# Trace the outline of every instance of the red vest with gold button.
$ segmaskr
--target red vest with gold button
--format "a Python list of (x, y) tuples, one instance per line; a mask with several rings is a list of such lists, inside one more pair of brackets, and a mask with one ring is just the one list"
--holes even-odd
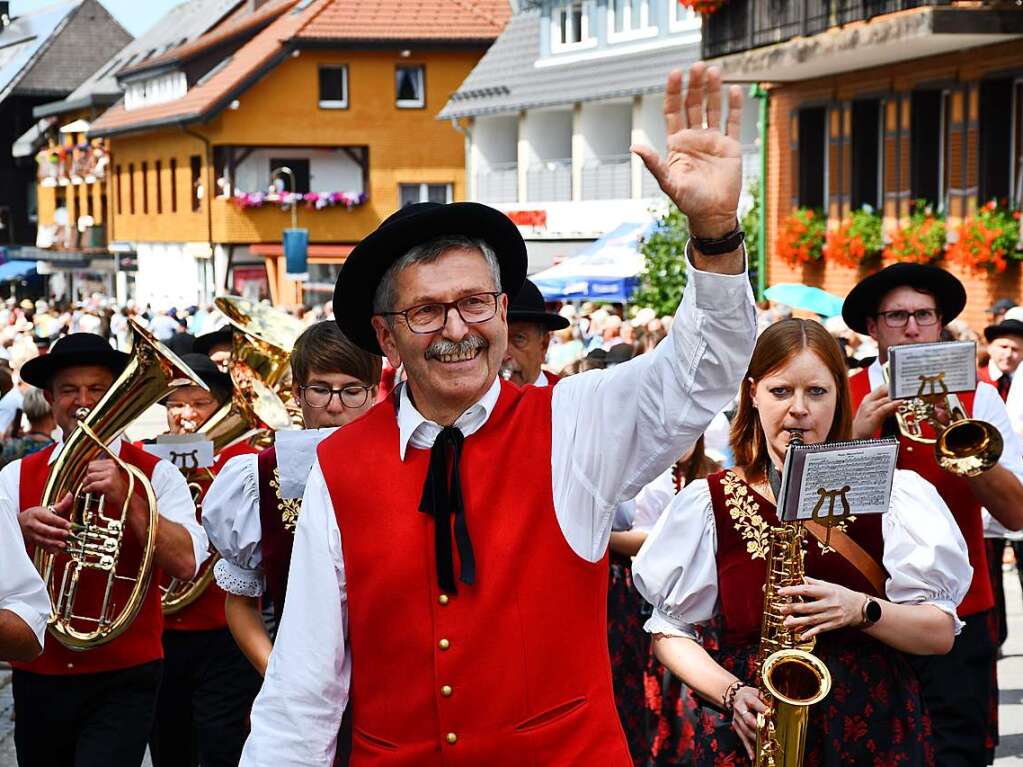
[[(228, 628), (224, 609), (226, 594), (213, 580), (206, 587), (201, 596), (188, 606), (173, 614), (165, 616), (166, 629), (186, 631), (213, 630)], [(215, 463), (210, 469), (214, 477), (230, 458), (245, 454), (255, 453), (259, 450), (245, 441), (224, 449), (218, 454)], [(212, 482), (211, 478), (203, 483), (203, 497)], [(201, 517), (201, 510), (197, 508), (197, 517)], [(163, 583), (167, 583), (168, 577), (164, 576)]]
[[(129, 628), (117, 638), (98, 647), (85, 651), (71, 651), (47, 633), (42, 655), (30, 664), (11, 664), (23, 670), (41, 674), (79, 674), (111, 671), (139, 665), (163, 658), (162, 633), (164, 626), (158, 582), (162, 572), (154, 568), (152, 580), (141, 609)], [(48, 460), (55, 446), (51, 446), (23, 459), (20, 468), (20, 510), (39, 505), (49, 470)], [(126, 441), (122, 441), (119, 455), (122, 460), (137, 467), (150, 479), (159, 459)], [(136, 572), (143, 548), (130, 530), (124, 534), (118, 572)], [(97, 604), (101, 594), (89, 587), (97, 584), (99, 580), (90, 578), (79, 592), (79, 604), (89, 606)], [(123, 604), (130, 585), (118, 581), (113, 590), (114, 599)]]
[[(757, 642), (760, 636), (764, 597), (762, 588), (766, 581), (766, 558), (768, 543), (768, 530), (761, 522), (773, 527), (779, 524), (774, 504), (754, 491), (732, 471), (722, 471), (707, 477), (714, 512), (717, 540), (716, 559), (720, 613), (724, 626), (723, 643), (732, 646)], [(881, 597), (859, 571), (837, 552), (822, 553), (822, 547), (807, 533), (805, 571), (808, 576), (845, 586), (853, 590)], [(865, 515), (845, 524), (845, 532), (880, 565), (883, 558), (882, 520), (880, 515)], [(831, 632), (829, 639), (840, 633), (855, 641), (862, 632)]]
[(436, 580), (433, 519), (418, 509), (431, 452), (410, 447), (401, 461), (394, 397), (321, 442), (317, 452), (341, 532), (348, 601), (354, 729), (351, 767), (550, 767), (589, 764), (618, 767), (632, 764), (615, 708), (606, 635), (607, 557), (591, 564), (572, 552), (558, 523), (552, 497), (551, 444), (551, 388), (517, 387), (503, 382), (497, 405), (484, 426), (465, 440), (460, 466), (466, 514), (477, 566), (476, 585), (459, 584), (458, 595), (441, 594)]
[[(973, 576), (967, 595), (956, 611), (961, 618), (990, 609), (994, 606), (994, 599), (987, 567), (987, 560), (980, 505), (965, 480), (939, 468), (934, 457), (933, 446), (914, 442), (899, 434), (900, 447), (897, 466), (901, 469), (913, 470), (933, 484), (953, 515), (967, 544), (970, 563), (973, 568)], [(871, 390), (867, 368), (849, 378), (854, 412)], [(969, 418), (972, 414), (974, 391), (957, 394)]]

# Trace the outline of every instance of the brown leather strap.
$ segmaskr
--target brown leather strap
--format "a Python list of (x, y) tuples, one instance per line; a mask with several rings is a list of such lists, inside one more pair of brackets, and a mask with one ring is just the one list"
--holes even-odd
[[(887, 576), (883, 569), (874, 558), (845, 532), (837, 528), (831, 528), (829, 546), (849, 562), (870, 584), (878, 597), (885, 598), (886, 593), (885, 588)], [(828, 539), (828, 528), (820, 523), (809, 519), (804, 523), (808, 531), (823, 545)]]

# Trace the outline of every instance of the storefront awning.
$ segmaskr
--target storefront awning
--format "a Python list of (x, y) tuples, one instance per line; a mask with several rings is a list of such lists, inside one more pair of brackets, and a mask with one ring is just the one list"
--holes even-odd
[(10, 261), (0, 265), (0, 282), (4, 282), (19, 279), (29, 275), (36, 273), (36, 263), (27, 261)]

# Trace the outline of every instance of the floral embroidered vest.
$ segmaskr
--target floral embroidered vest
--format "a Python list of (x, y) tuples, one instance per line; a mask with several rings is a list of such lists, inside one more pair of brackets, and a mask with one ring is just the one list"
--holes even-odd
[[(707, 477), (712, 502), (717, 538), (717, 567), (720, 617), (722, 621), (723, 643), (731, 645), (757, 642), (760, 637), (770, 528), (779, 524), (774, 505), (731, 471), (726, 470)], [(874, 589), (858, 570), (843, 557), (834, 551), (823, 552), (823, 545), (807, 533), (805, 547), (805, 571), (808, 576), (842, 585), (860, 592), (875, 594)], [(874, 559), (881, 564), (883, 553), (882, 521), (880, 515), (869, 515), (844, 521), (841, 528)], [(840, 632), (854, 642), (863, 635), (857, 631)]]

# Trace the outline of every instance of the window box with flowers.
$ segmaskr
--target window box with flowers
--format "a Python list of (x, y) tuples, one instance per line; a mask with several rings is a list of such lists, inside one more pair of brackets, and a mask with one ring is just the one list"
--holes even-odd
[(873, 264), (880, 260), (883, 248), (882, 219), (871, 207), (866, 206), (843, 218), (838, 227), (827, 234), (825, 252), (828, 262), (852, 268)]
[(993, 199), (980, 208), (974, 215), (968, 216), (956, 230), (955, 239), (948, 247), (947, 256), (948, 261), (972, 272), (1000, 273), (1005, 271), (1010, 261), (1019, 261), (1023, 256), (1020, 252), (1020, 210), (1010, 210), (1004, 200), (1001, 205)]
[(944, 255), (946, 243), (946, 226), (943, 214), (936, 213), (931, 205), (924, 200), (918, 200), (914, 203), (911, 215), (891, 234), (891, 238), (883, 252), (884, 259), (892, 261), (930, 264), (940, 260)]
[(727, 0), (678, 0), (680, 5), (701, 14), (713, 14), (721, 8)]
[(821, 261), (825, 242), (826, 220), (822, 213), (809, 208), (798, 208), (782, 221), (776, 241), (777, 255), (790, 266), (795, 268), (804, 265)]

